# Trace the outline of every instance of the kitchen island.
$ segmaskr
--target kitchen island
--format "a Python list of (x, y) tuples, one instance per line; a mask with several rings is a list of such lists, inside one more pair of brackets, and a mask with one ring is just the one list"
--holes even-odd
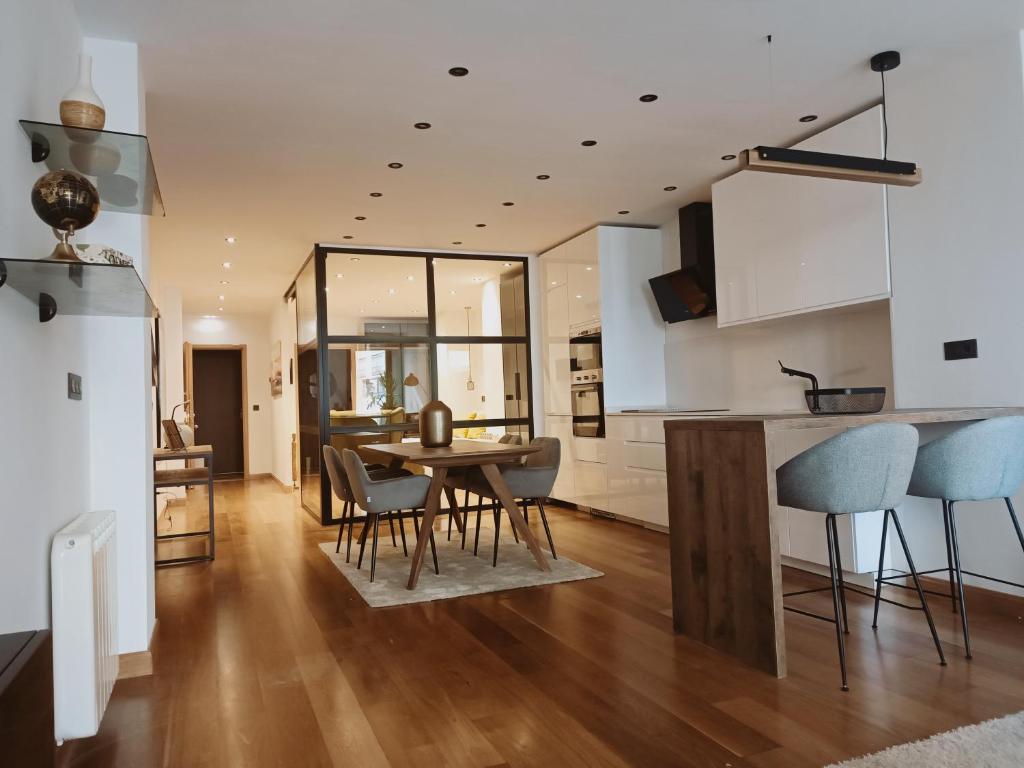
[(782, 599), (781, 559), (776, 521), (776, 447), (782, 435), (792, 430), (829, 428), (843, 429), (881, 422), (924, 424), (974, 421), (998, 416), (1024, 415), (1024, 407), (998, 408), (903, 409), (863, 415), (821, 416), (795, 413), (674, 419), (664, 421), (671, 558), (673, 621), (675, 631), (710, 646), (749, 665), (781, 678), (787, 674)]

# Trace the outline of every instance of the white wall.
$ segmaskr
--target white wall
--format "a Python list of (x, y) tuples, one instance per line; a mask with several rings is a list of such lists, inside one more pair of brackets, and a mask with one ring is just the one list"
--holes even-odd
[[(245, 345), (247, 361), (246, 377), (248, 392), (248, 438), (249, 464), (247, 470), (249, 475), (269, 474), (273, 472), (274, 439), (270, 389), (271, 357), (271, 321), (268, 316), (239, 314), (213, 317), (186, 315), (183, 319), (183, 340), (194, 345)], [(253, 405), (259, 405), (259, 411), (253, 411)]]
[(270, 333), (271, 355), (277, 342), (281, 341), (282, 357), (283, 387), (282, 396), (270, 400), (272, 452), (271, 461), (271, 472), (282, 483), (289, 486), (293, 483), (291, 443), (292, 436), (297, 430), (297, 424), (295, 384), (289, 381), (289, 362), (291, 361), (293, 373), (295, 364), (296, 326), (295, 301), (286, 302), (276, 304), (270, 320)]
[[(39, 324), (36, 306), (7, 286), (0, 288), (0, 326), (3, 330), (1, 349), (0, 402), (4, 403), (3, 438), (0, 442), (0, 628), (0, 634), (49, 626), (49, 547), (53, 533), (89, 508), (91, 453), (89, 449), (89, 410), (87, 400), (71, 401), (66, 398), (66, 375), (69, 370), (84, 375), (87, 399), (91, 382), (85, 328), (78, 318), (58, 316), (47, 324)], [(46, 170), (30, 161), (29, 144), (17, 121), (24, 118), (56, 122), (59, 99), (77, 78), (77, 56), (82, 40), (70, 0), (40, 0), (30, 3), (13, 0), (0, 0), (0, 13), (5, 31), (0, 49), (0, 239), (0, 258), (42, 258), (52, 250), (54, 240), (49, 228), (36, 217), (29, 202), (30, 185)]]
[[(821, 386), (888, 386), (887, 406), (892, 404), (892, 375), (888, 305), (883, 302), (849, 309), (814, 313), (744, 326), (718, 328), (714, 317), (686, 321), (666, 326), (665, 366), (667, 402), (674, 407), (701, 409), (727, 408), (739, 412), (769, 412), (805, 409), (803, 394), (807, 381), (780, 374), (778, 360), (791, 367), (817, 374)], [(680, 268), (678, 220), (674, 217), (662, 226), (663, 267), (666, 272)]]
[[(897, 405), (905, 407), (1024, 405), (1024, 304), (1019, 296), (1024, 279), (1024, 94), (1020, 31), (1012, 30), (997, 38), (967, 47), (904, 55), (903, 65), (887, 78), (891, 158), (913, 160), (922, 166), (924, 180), (918, 187), (890, 189), (891, 246), (893, 275), (893, 347)], [(1013, 581), (1024, 582), (1024, 559), (1003, 505), (967, 503), (959, 511), (963, 567)], [(945, 562), (939, 502), (908, 502), (905, 526), (920, 567), (941, 567)], [(942, 342), (977, 337), (979, 359), (944, 362)], [(922, 430), (923, 439), (933, 437), (938, 430)], [(1017, 494), (1017, 506), (1024, 509), (1024, 496)]]

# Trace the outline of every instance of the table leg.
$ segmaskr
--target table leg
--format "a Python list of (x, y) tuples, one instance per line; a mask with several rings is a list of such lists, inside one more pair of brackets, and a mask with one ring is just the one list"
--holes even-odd
[(446, 486), (445, 492), (458, 532), (462, 533), (464, 530), (464, 519), (457, 501), (454, 489)]
[(413, 555), (407, 589), (415, 589), (427, 544), (431, 533), (434, 520), (440, 507), (440, 499), (448, 469), (444, 467), (435, 467), (427, 494), (423, 521), (420, 530), (423, 535), (418, 535), (415, 549)]
[(519, 531), (541, 570), (550, 571), (551, 567), (547, 558), (523, 517), (509, 489), (496, 465), (492, 464), (485, 464), (480, 467), (502, 505), (506, 509), (513, 524)]

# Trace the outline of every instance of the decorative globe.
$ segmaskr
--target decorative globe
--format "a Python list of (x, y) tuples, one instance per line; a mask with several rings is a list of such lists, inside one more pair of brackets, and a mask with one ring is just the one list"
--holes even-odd
[(31, 194), (32, 206), (38, 216), (47, 224), (56, 229), (72, 233), (85, 227), (93, 222), (99, 212), (100, 202), (99, 194), (96, 188), (87, 178), (76, 172), (61, 169), (45, 174), (33, 186)]

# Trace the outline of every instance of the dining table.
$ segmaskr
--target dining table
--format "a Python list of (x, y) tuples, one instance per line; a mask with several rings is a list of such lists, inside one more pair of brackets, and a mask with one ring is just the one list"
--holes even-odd
[[(491, 486), (497, 499), (508, 513), (512, 522), (542, 571), (550, 571), (551, 567), (546, 555), (531, 531), (499, 469), (499, 465), (519, 462), (525, 457), (541, 449), (527, 445), (515, 445), (471, 439), (454, 439), (450, 445), (441, 447), (425, 447), (415, 440), (394, 443), (361, 445), (356, 450), (365, 461), (387, 463), (390, 468), (397, 469), (408, 463), (431, 469), (431, 481), (426, 497), (422, 531), (429, 533), (440, 510), (442, 491), (447, 499), (458, 530), (462, 532), (466, 523), (457, 503), (454, 488), (444, 486), (449, 470), (457, 467), (468, 471), (478, 467)], [(429, 536), (418, 536), (411, 563), (407, 589), (415, 589), (422, 565)]]

